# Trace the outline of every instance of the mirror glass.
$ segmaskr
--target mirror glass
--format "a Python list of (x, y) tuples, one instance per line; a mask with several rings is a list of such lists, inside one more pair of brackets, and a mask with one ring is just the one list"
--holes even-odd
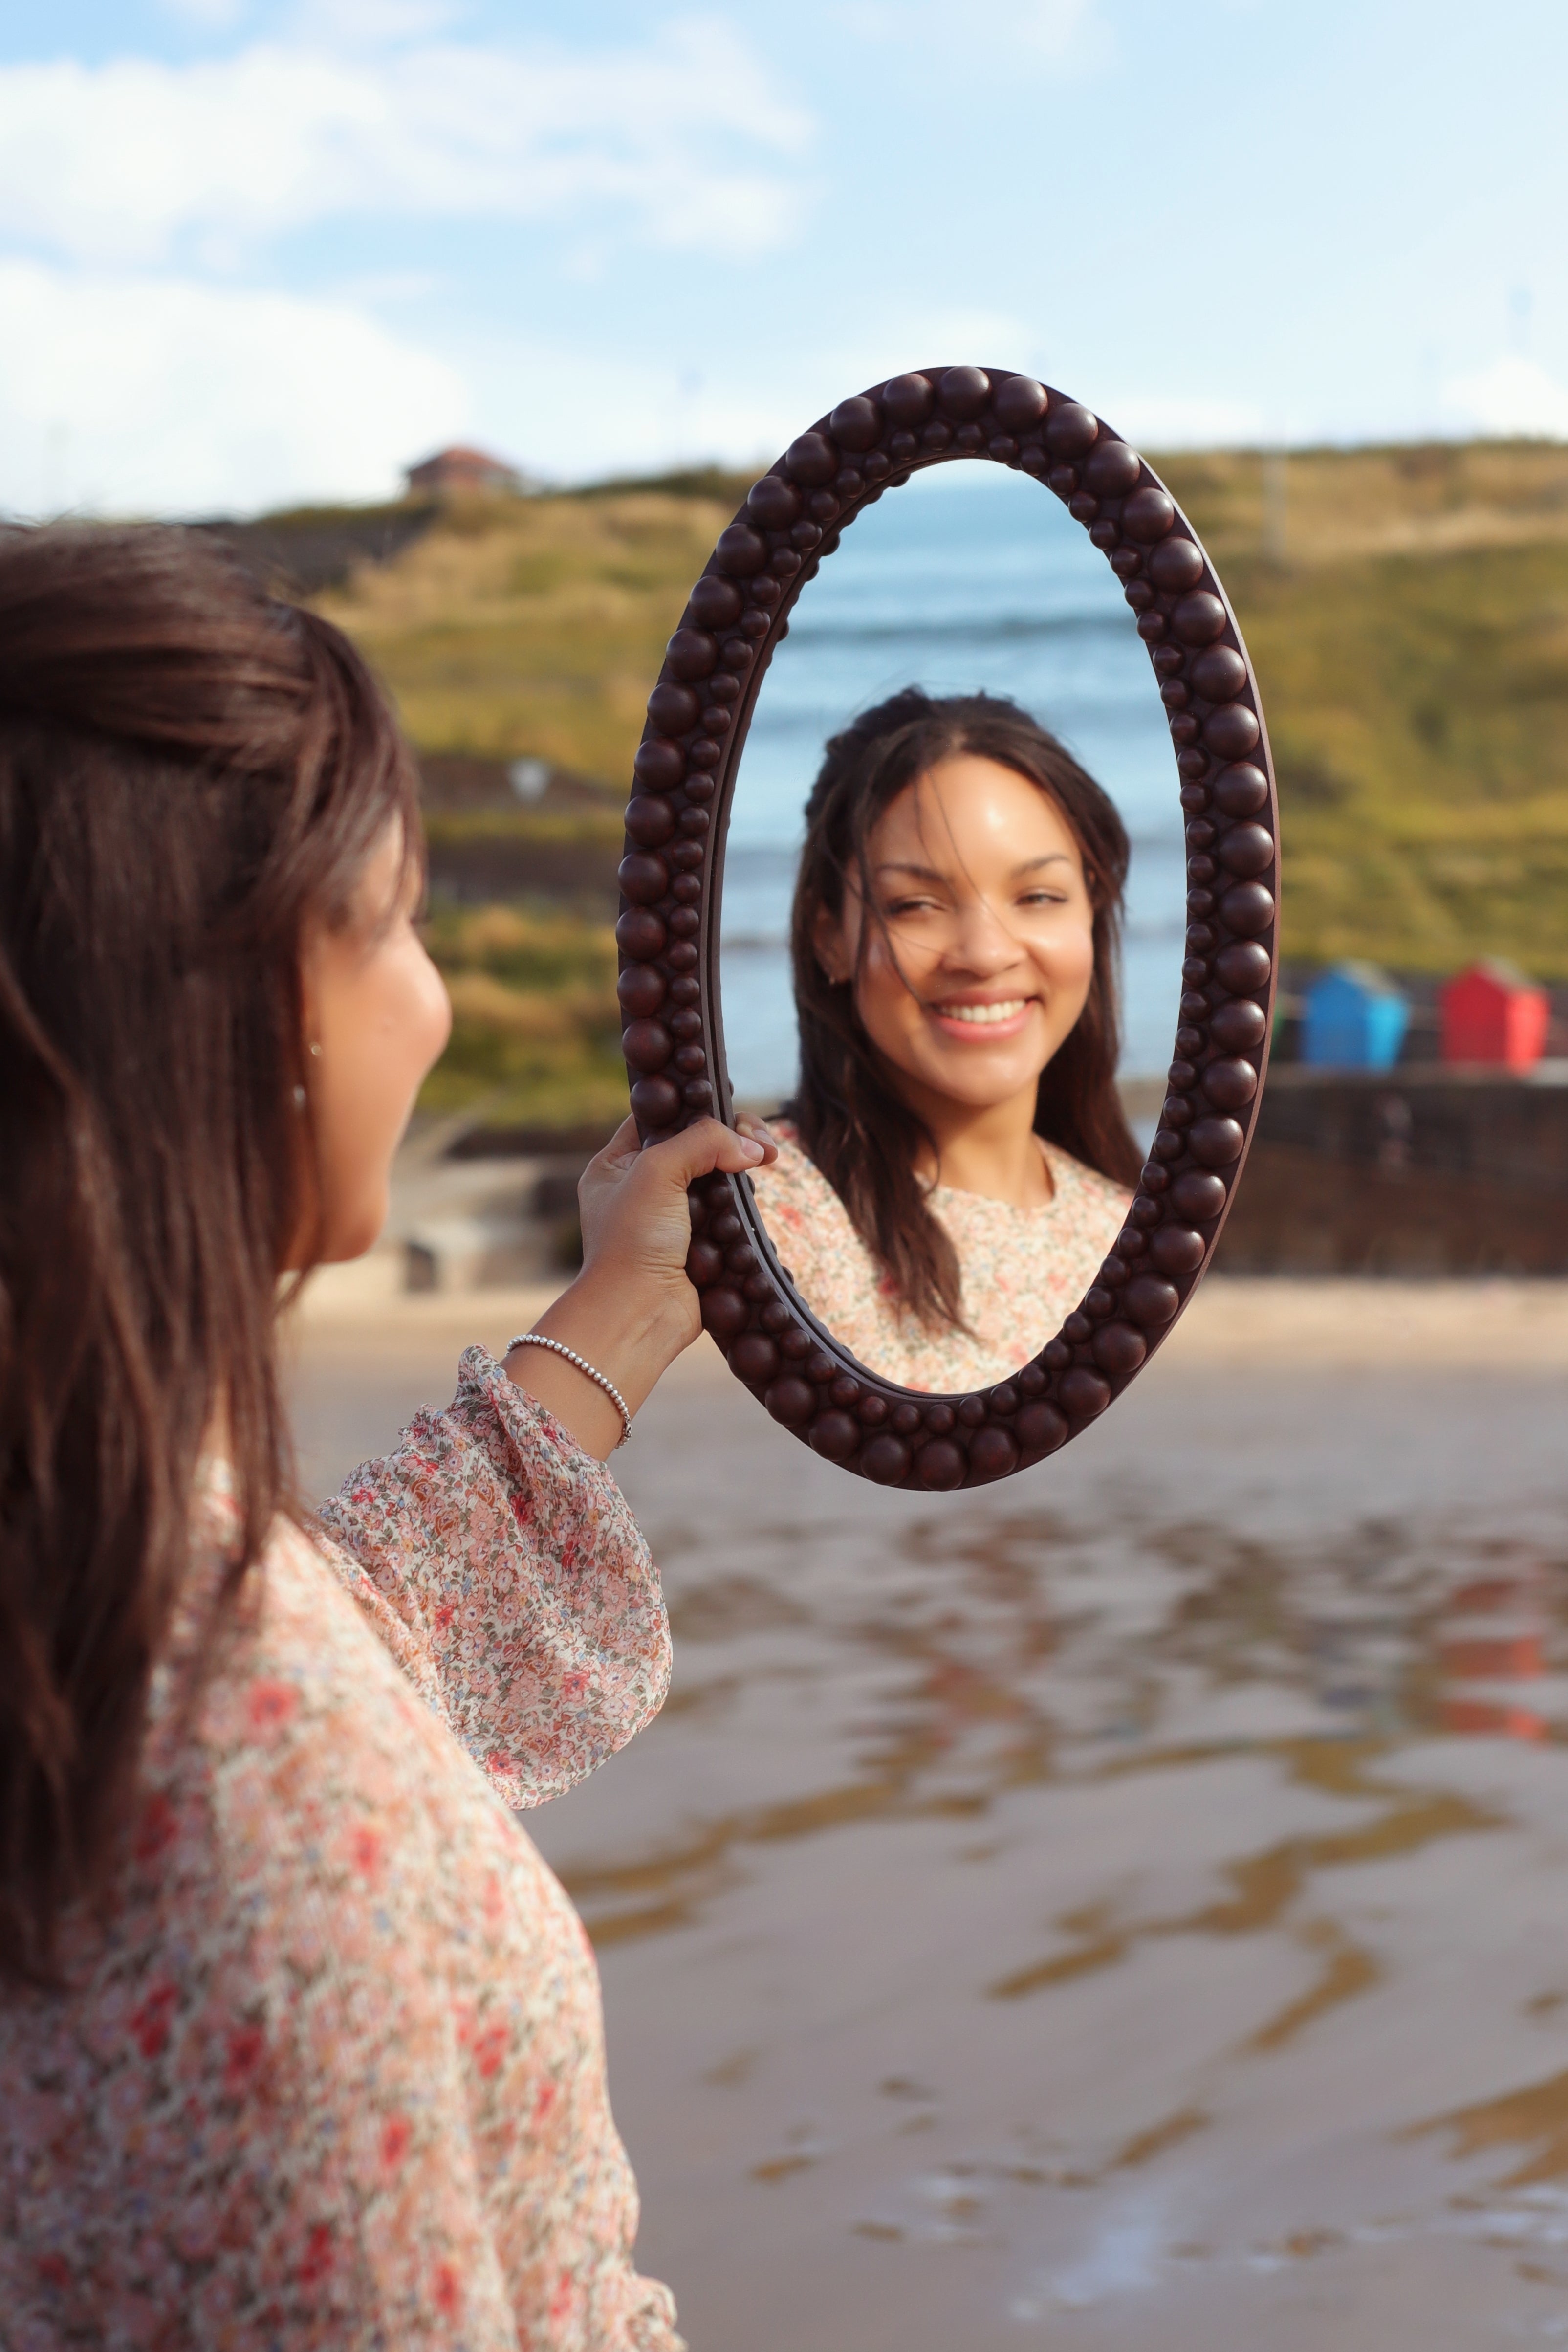
[[(802, 593), (759, 691), (729, 811), (720, 912), (718, 992), (733, 1102), (779, 1125), (785, 1151), (753, 1191), (780, 1261), (810, 1311), (869, 1369), (924, 1392), (969, 1390), (1001, 1379), (1033, 1357), (1083, 1294), (1117, 1229), (1163, 1094), (1181, 985), (1186, 885), (1182, 820), (1166, 715), (1119, 580), (1052, 495), (1028, 477), (980, 461), (930, 467), (861, 512)], [(1117, 817), (1130, 850), (1114, 967), (1093, 919)], [(808, 803), (831, 737), (862, 725), (807, 856)], [(790, 925), (798, 891), (812, 944), (804, 1070)], [(1120, 1008), (1120, 1057), (1089, 1050), (1094, 1004), (1113, 971)], [(938, 705), (868, 723), (866, 716), (911, 688)], [(1111, 835), (1093, 831), (1096, 784), (1114, 809)], [(950, 707), (980, 695), (1007, 701), (974, 715)]]

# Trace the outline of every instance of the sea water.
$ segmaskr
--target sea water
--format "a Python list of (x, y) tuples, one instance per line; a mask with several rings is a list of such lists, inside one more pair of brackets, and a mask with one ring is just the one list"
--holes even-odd
[(722, 1014), (732, 1084), (738, 1100), (771, 1104), (789, 1093), (796, 1076), (796, 1036), (787, 946), (790, 899), (803, 828), (804, 803), (828, 738), (861, 711), (912, 683), (937, 695), (986, 691), (1012, 697), (1054, 733), (1115, 801), (1133, 842), (1124, 945), (1124, 1076), (1155, 1075), (1169, 1061), (1179, 993), (1186, 888), (1181, 814), (1173, 751), (1146, 651), (1107, 562), (1041, 486), (988, 465), (963, 463), (921, 474), (862, 514), (802, 596), (764, 683), (744, 755), (727, 836), (721, 926)]

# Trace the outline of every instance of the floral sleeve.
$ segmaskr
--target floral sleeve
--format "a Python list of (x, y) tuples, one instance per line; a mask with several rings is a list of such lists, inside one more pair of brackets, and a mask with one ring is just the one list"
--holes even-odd
[(633, 1736), (663, 1704), (670, 1672), (669, 1628), (656, 1570), (620, 1492), (605, 1467), (584, 1454), (550, 1413), (517, 1388), (483, 1348), (464, 1353), (456, 1395), (447, 1410), (421, 1412), (388, 1457), (362, 1465), (319, 1512), (327, 1558), (406, 1671), (512, 1807), (534, 1806), (576, 1784)]

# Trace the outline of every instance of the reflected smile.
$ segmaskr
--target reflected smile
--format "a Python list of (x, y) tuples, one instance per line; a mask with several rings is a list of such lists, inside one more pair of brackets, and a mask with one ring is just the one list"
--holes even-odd
[(990, 1001), (949, 1001), (930, 1005), (928, 1009), (934, 1020), (951, 1034), (990, 1040), (1015, 1034), (1023, 1025), (1036, 999), (1032, 997), (1012, 996)]

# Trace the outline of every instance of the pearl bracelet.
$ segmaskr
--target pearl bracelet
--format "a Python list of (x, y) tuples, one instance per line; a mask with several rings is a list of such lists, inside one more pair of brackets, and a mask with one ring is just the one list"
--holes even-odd
[(514, 1349), (529, 1346), (541, 1348), (559, 1355), (590, 1379), (611, 1399), (622, 1420), (622, 1433), (614, 1450), (618, 1450), (629, 1441), (632, 1432), (632, 1416), (622, 1394), (609, 1379), (570, 1348), (553, 1339), (533, 1331), (515, 1336), (509, 1342), (506, 1353), (509, 1355)]

